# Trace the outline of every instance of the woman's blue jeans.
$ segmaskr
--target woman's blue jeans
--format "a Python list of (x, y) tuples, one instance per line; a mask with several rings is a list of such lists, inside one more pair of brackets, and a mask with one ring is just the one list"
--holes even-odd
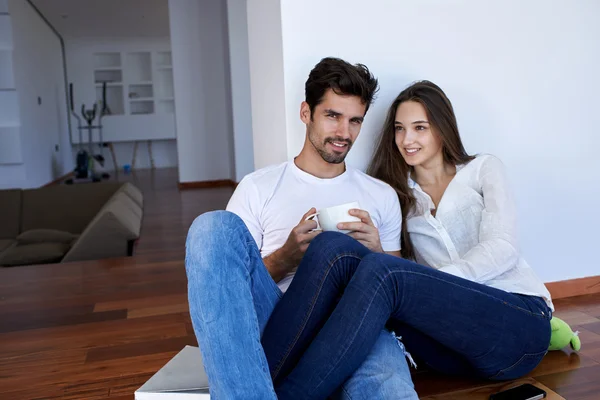
[(325, 231), (314, 239), (306, 253), (290, 287), (273, 311), (261, 339), (279, 399), (327, 398), (364, 360), (385, 325), (400, 336), (408, 352), (435, 370), (496, 380), (506, 380), (521, 377), (535, 368), (547, 352), (549, 343), (551, 311), (542, 298), (509, 293), (454, 276), (398, 257), (372, 252), (350, 236)]

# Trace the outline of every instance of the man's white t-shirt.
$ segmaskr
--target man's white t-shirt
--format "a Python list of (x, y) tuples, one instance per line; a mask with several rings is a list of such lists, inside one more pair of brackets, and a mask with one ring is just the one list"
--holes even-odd
[[(257, 244), (263, 258), (282, 247), (286, 241), (292, 229), (300, 223), (303, 215), (314, 206), (317, 210), (350, 202), (357, 201), (362, 209), (368, 211), (374, 224), (378, 228), (383, 251), (400, 251), (401, 217), (400, 204), (396, 193), (391, 186), (347, 165), (343, 174), (331, 179), (321, 179), (307, 173), (298, 168), (292, 160), (281, 164), (260, 169), (244, 177), (237, 187), (227, 206), (227, 210), (236, 214), (243, 220)], [(277, 283), (281, 290), (285, 292), (293, 279), (294, 271)]]

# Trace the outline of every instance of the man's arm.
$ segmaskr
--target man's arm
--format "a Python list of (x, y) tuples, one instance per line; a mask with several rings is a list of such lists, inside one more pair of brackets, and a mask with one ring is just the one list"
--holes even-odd
[(312, 207), (302, 218), (299, 224), (293, 228), (285, 244), (279, 249), (264, 258), (263, 261), (269, 273), (275, 282), (278, 282), (286, 276), (291, 271), (298, 266), (308, 246), (314, 237), (320, 233), (320, 231), (312, 231), (317, 227), (317, 223), (313, 220), (305, 220), (310, 215), (317, 211)]
[(296, 265), (290, 261), (290, 257), (288, 256), (283, 248), (281, 248), (262, 259), (268, 271), (272, 278), (276, 283), (283, 279)]

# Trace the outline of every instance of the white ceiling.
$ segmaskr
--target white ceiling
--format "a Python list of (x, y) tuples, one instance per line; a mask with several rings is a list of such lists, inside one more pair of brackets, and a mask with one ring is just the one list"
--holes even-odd
[(65, 38), (93, 37), (97, 38), (132, 37), (169, 37), (169, 27), (168, 0), (32, 0), (33, 3), (58, 31)]

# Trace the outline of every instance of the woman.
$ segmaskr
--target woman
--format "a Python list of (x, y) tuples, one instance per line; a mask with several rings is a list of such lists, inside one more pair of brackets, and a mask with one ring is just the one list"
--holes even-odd
[(391, 106), (369, 172), (396, 189), (402, 205), (402, 258), (372, 252), (350, 236), (327, 232), (316, 237), (304, 257), (294, 281), (272, 314), (262, 339), (279, 398), (326, 398), (362, 363), (384, 324), (400, 338), (410, 353), (435, 370), (497, 380), (515, 379), (532, 371), (547, 352), (550, 335), (550, 322), (553, 306), (548, 291), (519, 253), (516, 237), (516, 214), (501, 161), (491, 155), (469, 156), (462, 145), (451, 103), (440, 88), (429, 81), (415, 83), (400, 93)]

